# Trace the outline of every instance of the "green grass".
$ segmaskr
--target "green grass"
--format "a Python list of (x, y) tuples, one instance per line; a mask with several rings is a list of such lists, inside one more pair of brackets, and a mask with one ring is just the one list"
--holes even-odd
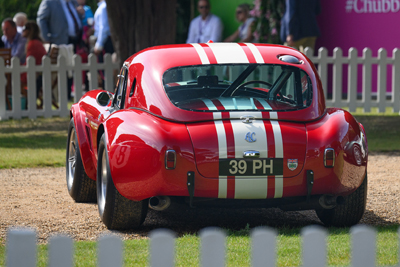
[(65, 152), (69, 119), (67, 118), (54, 118), (48, 119), (41, 118), (34, 120), (26, 119), (18, 120), (0, 121), (0, 169), (9, 168), (44, 167), (44, 166), (53, 167), (65, 166)]
[(361, 115), (355, 114), (356, 119), (363, 124), (365, 129), (368, 143), (369, 150), (374, 152), (381, 151), (385, 152), (394, 151), (400, 151), (400, 115), (388, 115), (384, 116), (368, 115)]
[[(18, 120), (0, 121), (0, 169), (9, 168), (48, 167), (56, 167), (65, 166), (65, 152), (69, 119), (67, 118), (39, 118), (35, 120), (26, 119)], [(400, 151), (400, 118), (399, 114), (385, 113), (384, 115), (355, 113), (356, 119), (364, 125), (366, 131), (370, 151)]]
[[(291, 228), (283, 227), (278, 229), (276, 258), (277, 262), (277, 266), (301, 266), (302, 251), (301, 246), (302, 242), (300, 234), (300, 228)], [(251, 260), (251, 241), (249, 235), (250, 231), (249, 227), (238, 231), (227, 230), (226, 249), (227, 254), (226, 259), (226, 266), (250, 266)], [(348, 228), (341, 229), (337, 228), (328, 229), (329, 234), (327, 238), (327, 261), (329, 266), (348, 266), (351, 262), (351, 239)], [(398, 239), (397, 234), (398, 224), (393, 226), (381, 227), (376, 228), (377, 232), (377, 245), (376, 262), (378, 266), (393, 266), (397, 264)], [(200, 238), (194, 234), (188, 234), (176, 239), (175, 246), (175, 260), (176, 266), (199, 266), (200, 258)], [(123, 261), (124, 266), (148, 266), (149, 250), (149, 239), (138, 239), (136, 240), (128, 240), (123, 242), (124, 246)], [(75, 243), (74, 252), (74, 266), (96, 266), (97, 260), (96, 243), (91, 241), (80, 241)], [(46, 266), (47, 262), (47, 245), (39, 245), (38, 254), (38, 266)], [(4, 255), (5, 251), (4, 246), (0, 246), (0, 265), (5, 262)]]

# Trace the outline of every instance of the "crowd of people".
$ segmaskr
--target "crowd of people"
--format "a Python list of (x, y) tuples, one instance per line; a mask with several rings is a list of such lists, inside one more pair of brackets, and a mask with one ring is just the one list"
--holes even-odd
[[(236, 9), (236, 20), (241, 23), (238, 29), (228, 37), (222, 40), (223, 25), (219, 17), (211, 13), (211, 6), (209, 0), (199, 0), (197, 8), (200, 15), (192, 20), (189, 27), (188, 37), (186, 43), (206, 42), (210, 41), (217, 42), (233, 42), (237, 41), (242, 42), (256, 42), (258, 41), (254, 33), (255, 29), (255, 18), (250, 15), (250, 5), (246, 3), (239, 5)], [(319, 0), (275, 0), (282, 2), (285, 6), (285, 11), (280, 22), (280, 33), (281, 43), (295, 48), (302, 51), (305, 47), (310, 47), (314, 49), (316, 40), (320, 34), (317, 22), (316, 17), (320, 12), (320, 4)], [(271, 10), (266, 12), (265, 17), (270, 12), (275, 12)]]
[[(50, 52), (43, 47), (45, 43), (52, 45), (73, 45), (74, 52), (82, 57), (82, 62), (87, 62), (87, 55), (92, 52), (97, 55), (99, 62), (103, 62), (103, 53), (114, 53), (110, 31), (105, 0), (98, 0), (98, 7), (94, 14), (84, 0), (42, 0), (38, 9), (36, 21), (28, 20), (27, 15), (20, 11), (12, 18), (3, 19), (2, 26), (3, 35), (0, 41), (0, 47), (11, 48), (11, 57), (19, 57), (21, 64), (25, 64), (27, 57), (33, 56), (37, 64), (41, 64), (42, 57)], [(255, 28), (255, 19), (251, 15), (249, 4), (241, 4), (236, 9), (236, 18), (241, 24), (237, 30), (222, 41), (223, 30), (223, 24), (220, 18), (211, 12), (210, 0), (198, 0), (197, 9), (200, 15), (190, 22), (187, 43), (204, 43), (209, 41), (218, 42), (223, 41), (228, 42), (257, 42), (254, 32)], [(316, 39), (320, 35), (316, 19), (316, 15), (320, 12), (319, 0), (274, 0), (285, 2), (286, 10), (281, 21), (281, 42), (297, 49), (308, 46), (314, 48)], [(72, 79), (68, 80), (68, 97), (71, 98)], [(26, 75), (22, 79), (22, 84), (26, 83)]]
[[(109, 26), (105, 0), (98, 0), (98, 7), (95, 13), (86, 4), (86, 0), (42, 0), (37, 13), (37, 20), (28, 20), (27, 16), (24, 12), (19, 12), (12, 18), (7, 18), (2, 21), (2, 29), (3, 35), (1, 38), (0, 47), (11, 48), (11, 57), (18, 57), (21, 64), (25, 64), (27, 57), (32, 56), (36, 59), (36, 64), (41, 64), (42, 57), (50, 52), (46, 50), (44, 44), (54, 45), (73, 45), (74, 53), (79, 54), (82, 58), (83, 62), (86, 62), (88, 54), (92, 52), (98, 56), (99, 61), (103, 61), (103, 53), (114, 53)], [(68, 97), (71, 98), (72, 79), (69, 79), (68, 92)], [(22, 87), (26, 82), (26, 75), (22, 77)], [(90, 46), (90, 40), (94, 40), (93, 46)]]

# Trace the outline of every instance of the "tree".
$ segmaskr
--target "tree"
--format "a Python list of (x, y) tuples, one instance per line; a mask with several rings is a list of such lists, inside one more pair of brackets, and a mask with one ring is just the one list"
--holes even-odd
[(114, 48), (117, 53), (119, 61), (123, 61), (136, 52), (148, 47), (156, 45), (171, 44), (175, 42), (176, 34), (176, 16), (177, 0), (117, 0), (106, 0), (111, 34), (113, 42)]

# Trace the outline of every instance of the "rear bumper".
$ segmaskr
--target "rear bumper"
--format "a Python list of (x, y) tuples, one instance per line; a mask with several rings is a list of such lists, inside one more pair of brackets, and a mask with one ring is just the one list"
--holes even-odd
[[(250, 203), (261, 201), (263, 207), (268, 203), (279, 203), (287, 201), (292, 204), (296, 204), (296, 210), (303, 206), (315, 205), (310, 203), (315, 202), (314, 197), (318, 200), (322, 195), (335, 196), (345, 196), (355, 191), (361, 184), (367, 168), (361, 169), (361, 166), (356, 170), (344, 174), (340, 177), (336, 176), (334, 169), (330, 169), (330, 176), (326, 173), (322, 176), (312, 170), (307, 170), (300, 175), (292, 178), (271, 177), (265, 178), (217, 178), (215, 179), (205, 178), (195, 171), (189, 171), (182, 173), (178, 173), (174, 171), (163, 170), (160, 175), (149, 176), (148, 179), (133, 180), (126, 177), (123, 179), (112, 179), (115, 181), (127, 181), (125, 182), (116, 183), (116, 187), (121, 194), (125, 197), (132, 200), (138, 201), (156, 196), (184, 197), (188, 197), (193, 203), (195, 199), (220, 199), (222, 203), (226, 200), (244, 201), (249, 199)], [(306, 201), (308, 205), (302, 204), (297, 204)], [(279, 204), (270, 204), (276, 206)], [(264, 202), (261, 200), (269, 200)]]

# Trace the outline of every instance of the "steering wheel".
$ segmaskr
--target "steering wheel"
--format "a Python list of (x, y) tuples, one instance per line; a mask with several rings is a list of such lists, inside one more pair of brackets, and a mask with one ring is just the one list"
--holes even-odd
[(253, 81), (248, 81), (243, 83), (234, 89), (230, 96), (232, 96), (236, 93), (235, 92), (249, 84), (256, 83), (258, 83), (266, 85), (270, 87), (272, 87), (272, 84), (264, 81), (258, 80), (251, 80)]

